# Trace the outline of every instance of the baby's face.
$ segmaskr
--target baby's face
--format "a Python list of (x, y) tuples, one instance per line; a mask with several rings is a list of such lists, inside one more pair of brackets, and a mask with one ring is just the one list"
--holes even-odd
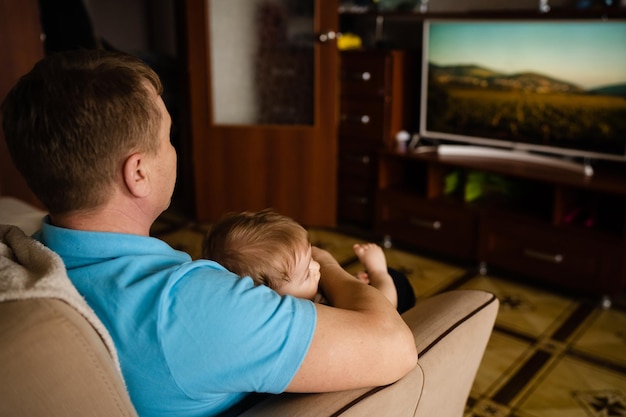
[(287, 294), (306, 299), (313, 299), (317, 293), (320, 276), (320, 267), (319, 263), (312, 259), (311, 250), (310, 245), (307, 250), (298, 256), (296, 264), (290, 281), (282, 285), (278, 292), (283, 295)]

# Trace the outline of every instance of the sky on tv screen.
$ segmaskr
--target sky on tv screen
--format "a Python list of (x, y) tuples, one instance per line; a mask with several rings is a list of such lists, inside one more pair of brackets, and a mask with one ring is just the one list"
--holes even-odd
[(589, 89), (626, 83), (626, 22), (566, 22), (562, 21), (538, 22), (514, 22), (431, 22), (429, 30), (428, 51), (428, 62), (441, 66), (460, 65), (476, 65), (503, 73), (512, 74), (524, 72), (534, 72), (574, 84), (584, 89)]

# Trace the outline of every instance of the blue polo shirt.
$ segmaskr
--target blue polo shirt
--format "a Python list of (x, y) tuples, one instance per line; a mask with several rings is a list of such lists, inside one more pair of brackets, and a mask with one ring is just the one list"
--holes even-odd
[(35, 237), (62, 257), (70, 279), (110, 332), (118, 353), (123, 374), (133, 403), (141, 416), (213, 416), (241, 401), (250, 392), (280, 393), (284, 391), (299, 368), (310, 346), (316, 323), (316, 311), (313, 302), (288, 296), (282, 297), (266, 286), (255, 286), (249, 277), (240, 278), (213, 261), (202, 260), (192, 261), (189, 255), (173, 249), (161, 240), (137, 235), (69, 230), (52, 226), (47, 218)]

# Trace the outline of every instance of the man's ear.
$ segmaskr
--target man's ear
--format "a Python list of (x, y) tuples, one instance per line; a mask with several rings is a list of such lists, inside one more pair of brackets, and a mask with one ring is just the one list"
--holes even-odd
[(147, 196), (151, 190), (148, 172), (149, 174), (149, 169), (146, 158), (142, 153), (138, 152), (130, 155), (126, 160), (123, 167), (124, 182), (128, 190), (133, 196), (141, 198)]

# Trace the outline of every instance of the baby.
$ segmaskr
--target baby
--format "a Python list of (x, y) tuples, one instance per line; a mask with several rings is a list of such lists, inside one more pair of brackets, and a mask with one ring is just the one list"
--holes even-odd
[[(240, 276), (250, 276), (257, 285), (266, 285), (282, 295), (290, 295), (319, 302), (325, 302), (318, 289), (320, 274), (320, 266), (312, 257), (312, 252), (306, 229), (290, 218), (268, 209), (257, 212), (246, 212), (229, 214), (214, 223), (203, 241), (202, 256), (207, 259), (213, 260)], [(354, 244), (353, 250), (368, 272), (357, 273), (357, 279), (380, 290), (397, 309), (398, 303), (398, 295), (394, 281), (388, 270), (384, 253), (381, 247), (373, 243)]]

